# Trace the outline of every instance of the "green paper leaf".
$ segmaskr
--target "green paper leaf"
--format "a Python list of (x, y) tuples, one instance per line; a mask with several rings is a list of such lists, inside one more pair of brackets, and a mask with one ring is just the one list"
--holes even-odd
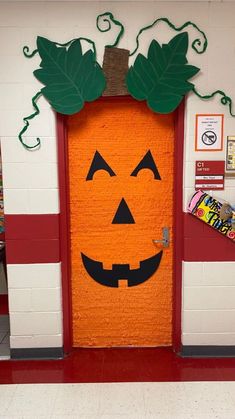
[(146, 100), (148, 105), (153, 111), (161, 113), (169, 113), (175, 110), (182, 100), (185, 94), (194, 88), (194, 84), (190, 83), (188, 80), (199, 72), (199, 68), (192, 65), (188, 65), (186, 56), (188, 48), (188, 34), (185, 32), (175, 36), (168, 44), (163, 44), (161, 47), (155, 39), (151, 43), (146, 57), (141, 54), (138, 55), (133, 66), (130, 67), (126, 78), (126, 82), (129, 93), (137, 100)]
[(169, 109), (176, 109), (182, 100), (182, 95), (172, 94), (171, 95), (162, 93), (154, 96), (154, 95), (150, 97), (149, 98), (147, 103), (149, 108), (155, 112), (165, 114), (169, 113)]
[(131, 67), (128, 72), (127, 75), (126, 79), (126, 83), (128, 87), (128, 89), (131, 94), (135, 99), (140, 100), (146, 99), (146, 95), (147, 93), (145, 88), (142, 84), (142, 80), (141, 80), (133, 67)]
[(89, 50), (83, 55), (80, 40), (76, 40), (72, 42), (68, 49), (64, 47), (59, 47), (54, 43), (42, 37), (37, 37), (37, 47), (41, 58), (40, 69), (35, 70), (33, 75), (46, 86), (41, 89), (42, 93), (56, 111), (60, 113), (70, 115), (80, 111), (83, 107), (85, 101), (90, 102), (100, 97), (105, 88), (106, 83), (102, 69), (96, 61), (93, 51)]
[(186, 56), (188, 48), (188, 34), (187, 32), (183, 32), (183, 33), (178, 34), (173, 38), (169, 41), (168, 45), (174, 52), (175, 50), (175, 54), (183, 55)]

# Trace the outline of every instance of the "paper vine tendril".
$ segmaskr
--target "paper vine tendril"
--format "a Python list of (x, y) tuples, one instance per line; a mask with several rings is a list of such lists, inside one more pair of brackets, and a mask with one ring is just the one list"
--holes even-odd
[[(106, 32), (110, 30), (111, 30), (112, 24), (111, 26), (111, 22), (120, 27), (120, 30), (118, 35), (114, 43), (109, 45), (106, 45), (106, 47), (116, 47), (119, 43), (120, 40), (124, 33), (124, 26), (117, 20), (116, 20), (111, 12), (105, 12), (105, 13), (98, 15), (96, 19), (96, 25), (97, 29), (101, 32)], [(103, 22), (108, 23), (108, 26), (105, 28), (101, 28), (100, 25), (100, 19), (103, 18)]]
[[(199, 54), (200, 54), (204, 53), (207, 47), (208, 43), (208, 42), (207, 38), (205, 34), (202, 30), (201, 31), (197, 25), (190, 21), (188, 21), (182, 25), (178, 27), (173, 24), (169, 19), (165, 18), (158, 18), (151, 24), (142, 28), (138, 33), (136, 37), (136, 46), (134, 50), (130, 53), (130, 56), (134, 55), (138, 49), (139, 47), (139, 38), (142, 33), (147, 30), (150, 29), (160, 22), (164, 22), (168, 24), (170, 28), (171, 28), (179, 32), (186, 28), (186, 27), (191, 26), (198, 30), (200, 34), (201, 34), (203, 38), (203, 44), (202, 41), (198, 38), (196, 38), (192, 43), (192, 48)], [(199, 49), (202, 45), (202, 50), (198, 49), (199, 46)]]
[(18, 135), (18, 137), (21, 143), (26, 149), (31, 150), (36, 148), (40, 146), (41, 144), (40, 138), (37, 138), (37, 142), (35, 145), (31, 146), (27, 145), (24, 141), (22, 137), (23, 134), (25, 133), (29, 126), (29, 120), (33, 119), (36, 116), (40, 113), (40, 111), (36, 103), (39, 98), (42, 94), (40, 90), (32, 99), (32, 104), (35, 110), (35, 112), (28, 116), (23, 118), (25, 125)]
[(232, 99), (228, 96), (223, 91), (219, 90), (217, 90), (212, 93), (208, 95), (202, 95), (197, 91), (195, 87), (192, 90), (196, 95), (197, 96), (201, 99), (209, 100), (210, 99), (217, 95), (221, 95), (220, 101), (222, 105), (227, 106), (228, 104), (230, 115), (233, 117), (235, 117), (235, 115), (232, 111), (232, 105), (233, 107)]
[(30, 50), (28, 46), (24, 46), (23, 48), (23, 52), (24, 56), (28, 58), (32, 58), (34, 56), (38, 53), (38, 50), (37, 49), (33, 50), (30, 54)]

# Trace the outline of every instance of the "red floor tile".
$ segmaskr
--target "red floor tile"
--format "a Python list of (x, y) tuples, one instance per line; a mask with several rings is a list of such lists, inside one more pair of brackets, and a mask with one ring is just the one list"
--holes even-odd
[(170, 348), (123, 348), (121, 349), (75, 349), (69, 356), (62, 360), (46, 361), (0, 361), (0, 383), (4, 384), (31, 383), (66, 383), (119, 382), (141, 382), (176, 381), (235, 381), (235, 358), (209, 358), (205, 359), (187, 358), (178, 357)]

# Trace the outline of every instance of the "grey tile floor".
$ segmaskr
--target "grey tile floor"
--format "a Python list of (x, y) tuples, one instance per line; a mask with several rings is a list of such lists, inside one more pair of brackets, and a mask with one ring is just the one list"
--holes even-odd
[(2, 360), (9, 359), (10, 357), (10, 346), (9, 339), (10, 331), (9, 320), (9, 316), (7, 315), (0, 315), (0, 361)]
[(48, 384), (0, 385), (0, 419), (104, 419), (235, 419), (235, 382), (159, 382), (157, 383), (116, 383), (84, 384)]

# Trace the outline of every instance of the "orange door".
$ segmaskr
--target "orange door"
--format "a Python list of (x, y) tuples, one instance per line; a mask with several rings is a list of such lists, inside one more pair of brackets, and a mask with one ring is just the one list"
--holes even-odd
[[(73, 345), (77, 347), (151, 346), (170, 345), (172, 340), (172, 269), (173, 171), (174, 135), (173, 115), (161, 115), (155, 114), (147, 108), (147, 104), (126, 97), (113, 99), (108, 97), (89, 104), (78, 114), (68, 118), (71, 233), (72, 287)], [(165, 248), (162, 243), (154, 244), (153, 240), (161, 240), (163, 227), (168, 227), (170, 234), (170, 246)]]

